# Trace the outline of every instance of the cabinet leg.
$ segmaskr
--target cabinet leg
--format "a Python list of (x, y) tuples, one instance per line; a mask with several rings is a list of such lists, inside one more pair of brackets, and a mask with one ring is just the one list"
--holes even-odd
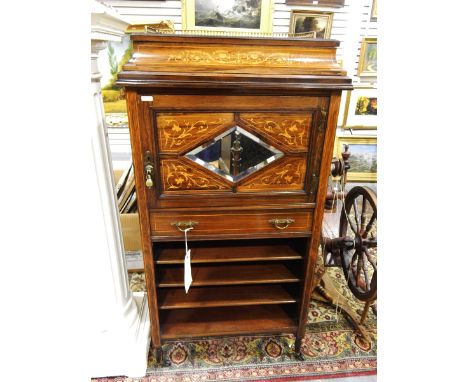
[(296, 337), (295, 344), (295, 355), (296, 359), (303, 361), (304, 361), (304, 358), (302, 352), (301, 354), (301, 350), (302, 338), (298, 337)]
[(163, 356), (162, 347), (160, 346), (156, 346), (155, 349), (156, 361), (158, 365), (162, 366), (162, 362)]

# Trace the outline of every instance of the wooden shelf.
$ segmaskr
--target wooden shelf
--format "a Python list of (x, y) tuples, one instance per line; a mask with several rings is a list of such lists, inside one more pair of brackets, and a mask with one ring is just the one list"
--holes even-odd
[[(301, 280), (289, 270), (284, 264), (279, 263), (265, 264), (220, 265), (206, 266), (196, 265), (192, 267), (192, 286), (229, 285), (262, 284), (271, 283), (289, 283), (298, 282)], [(159, 267), (158, 287), (178, 287), (184, 285), (184, 271), (183, 267), (171, 268)]]
[[(254, 242), (250, 241), (245, 242), (239, 241), (233, 244), (221, 243), (208, 243), (210, 242), (196, 243), (192, 242), (190, 245), (191, 249), (191, 263), (212, 263), (248, 261), (269, 261), (292, 260), (302, 259), (303, 257), (300, 252), (284, 241), (274, 241), (270, 240), (269, 242), (261, 241)], [(183, 264), (185, 253), (185, 247), (184, 243), (171, 243), (171, 245), (166, 245), (159, 243), (155, 245), (155, 260), (157, 264)]]
[(262, 305), (260, 306), (251, 306), (240, 309), (236, 307), (220, 308), (192, 309), (164, 310), (160, 311), (160, 319), (161, 335), (162, 339), (168, 339), (222, 335), (262, 333), (284, 333), (296, 331), (297, 326), (295, 320), (279, 305)]
[(298, 301), (281, 285), (258, 285), (254, 286), (239, 286), (217, 287), (209, 287), (191, 288), (186, 295), (184, 288), (170, 289), (160, 289), (158, 301), (161, 309), (175, 309), (198, 308), (216, 307), (239, 306), (261, 305), (294, 303)]

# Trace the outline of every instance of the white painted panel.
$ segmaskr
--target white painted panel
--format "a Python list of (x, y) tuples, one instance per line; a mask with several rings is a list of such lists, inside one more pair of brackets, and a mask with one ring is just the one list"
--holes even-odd
[(111, 1), (105, 1), (105, 3), (117, 9), (120, 8), (137, 8), (141, 7), (142, 8), (150, 7), (161, 8), (181, 8), (181, 0), (151, 1), (115, 1), (109, 0)]
[(163, 17), (180, 16), (181, 14), (181, 8), (119, 8), (119, 13), (124, 16), (131, 15), (152, 15), (165, 16)]

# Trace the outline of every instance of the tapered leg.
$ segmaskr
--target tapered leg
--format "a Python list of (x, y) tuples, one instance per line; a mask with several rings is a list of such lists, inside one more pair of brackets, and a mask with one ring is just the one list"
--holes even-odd
[(295, 355), (296, 359), (303, 361), (304, 359), (303, 355), (301, 352), (301, 350), (302, 338), (298, 337), (296, 337), (295, 344)]
[(162, 361), (163, 355), (162, 348), (161, 346), (157, 346), (156, 348), (155, 346), (156, 360), (157, 364), (161, 366), (162, 366)]

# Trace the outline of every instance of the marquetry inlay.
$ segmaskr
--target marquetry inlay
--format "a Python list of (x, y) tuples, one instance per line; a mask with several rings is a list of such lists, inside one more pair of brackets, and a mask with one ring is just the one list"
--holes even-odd
[(218, 179), (210, 173), (209, 175), (192, 164), (193, 163), (188, 164), (180, 160), (174, 159), (161, 160), (162, 184), (164, 192), (171, 191), (198, 190), (222, 191), (232, 189), (229, 185)]
[(207, 65), (213, 64), (232, 65), (250, 65), (254, 66), (268, 64), (268, 65), (289, 66), (299, 66), (307, 64), (303, 55), (297, 54), (289, 54), (282, 52), (275, 52), (267, 53), (260, 51), (247, 51), (219, 49), (211, 52), (204, 51), (197, 49), (185, 49), (168, 56), (168, 61), (180, 63), (195, 63)]
[(160, 151), (164, 153), (179, 153), (202, 142), (211, 136), (221, 132), (227, 125), (234, 121), (234, 115), (231, 113), (208, 113), (186, 114), (177, 114), (173, 113), (169, 114), (164, 113), (157, 116), (157, 128)]
[(238, 186), (237, 191), (260, 191), (301, 190), (304, 188), (304, 184), (306, 169), (306, 157), (290, 157), (279, 161), (267, 167)]
[(271, 140), (282, 148), (286, 148), (288, 151), (299, 152), (306, 152), (308, 149), (311, 121), (311, 114), (284, 114), (262, 113), (242, 113), (240, 116), (240, 122), (244, 125), (260, 132), (264, 135), (268, 136)]

